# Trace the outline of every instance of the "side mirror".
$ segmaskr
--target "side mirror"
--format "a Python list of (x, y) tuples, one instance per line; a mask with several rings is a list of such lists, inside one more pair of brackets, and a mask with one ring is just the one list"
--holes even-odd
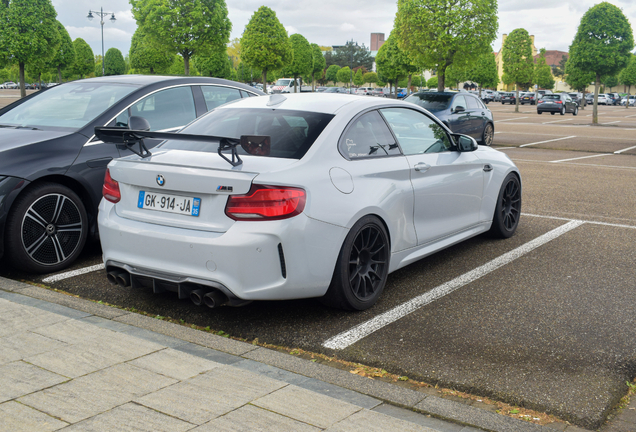
[(465, 112), (465, 108), (462, 106), (456, 106), (454, 110), (455, 113), (458, 113)]
[(475, 139), (469, 136), (460, 134), (454, 134), (453, 137), (457, 144), (457, 148), (459, 152), (469, 152), (477, 150), (478, 145)]
[(150, 125), (148, 121), (144, 118), (139, 116), (131, 116), (129, 119), (128, 126), (130, 130), (149, 131), (150, 129)]

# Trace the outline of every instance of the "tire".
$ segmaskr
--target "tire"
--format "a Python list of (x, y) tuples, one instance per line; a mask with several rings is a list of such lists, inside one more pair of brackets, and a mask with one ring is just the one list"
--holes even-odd
[(502, 103), (501, 101), (502, 105), (505, 105), (505, 102), (502, 101)]
[(578, 107), (579, 106), (575, 107), (573, 112), (573, 116), (577, 116), (578, 112)]
[(562, 107), (560, 113), (560, 115), (563, 115), (561, 116), (565, 115), (566, 111), (566, 108), (564, 107)]
[(387, 232), (380, 220), (373, 216), (365, 216), (352, 227), (343, 244), (337, 260), (332, 280), (326, 294), (321, 300), (325, 305), (347, 310), (364, 310), (372, 307), (380, 296), (385, 286), (389, 268), (390, 246)]
[(494, 129), (492, 125), (493, 124), (487, 123), (483, 131), (481, 141), (482, 144), (487, 146), (491, 146), (493, 142), (494, 138)]
[(540, 116), (543, 112), (541, 111), (537, 111), (537, 112)]
[(14, 266), (27, 272), (42, 273), (56, 272), (65, 268), (75, 261), (81, 252), (87, 239), (88, 223), (86, 211), (81, 200), (75, 192), (65, 186), (54, 183), (42, 183), (33, 187), (17, 198), (7, 219), (6, 238), (7, 255)]
[(553, 112), (550, 112), (551, 115), (555, 115), (557, 113)]
[(514, 234), (518, 226), (519, 220), (521, 213), (521, 185), (518, 178), (514, 173), (510, 173), (503, 182), (499, 193), (493, 217), (493, 221), (489, 233), (492, 237), (501, 238), (509, 238)]

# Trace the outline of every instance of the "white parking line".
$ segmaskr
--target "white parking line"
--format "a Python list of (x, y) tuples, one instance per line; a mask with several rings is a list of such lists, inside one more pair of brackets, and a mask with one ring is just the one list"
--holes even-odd
[(614, 121), (610, 122), (603, 123), (601, 124), (606, 125), (618, 123), (621, 121)]
[(592, 155), (579, 157), (575, 158), (566, 159), (550, 161), (548, 162), (552, 163), (556, 163), (570, 161), (582, 159), (598, 157), (603, 156), (609, 156), (613, 154), (598, 154), (596, 155)]
[(636, 146), (632, 146), (632, 147), (627, 148), (613, 152), (616, 154), (620, 154), (620, 153), (634, 149), (636, 149)]
[(324, 342), (323, 347), (341, 350), (392, 323), (404, 317), (422, 307), (451, 293), (457, 289), (474, 281), (513, 261), (552, 240), (583, 224), (583, 221), (573, 220), (481, 266), (392, 309), (333, 337)]
[(82, 268), (75, 270), (67, 272), (54, 275), (43, 279), (42, 282), (45, 283), (52, 283), (69, 278), (80, 275), (96, 271), (101, 270), (105, 268), (104, 264), (99, 264), (93, 266)]
[[(586, 224), (598, 225), (609, 226), (613, 227), (620, 228), (636, 229), (636, 225), (628, 225), (611, 223), (595, 221), (585, 220), (581, 220)], [(561, 217), (541, 215), (522, 213), (522, 216), (534, 217), (541, 218), (557, 220), (570, 221), (579, 220), (576, 219)]]
[(529, 117), (520, 117), (516, 118), (511, 118), (507, 119), (494, 121), (497, 122), (503, 122), (512, 120), (516, 120), (525, 119)]
[(564, 137), (555, 139), (537, 142), (520, 145), (519, 147), (524, 147), (534, 145), (551, 142), (568, 139), (575, 138), (577, 137), (575, 136), (567, 136), (569, 137)]
[(628, 116), (624, 117), (627, 118), (636, 117), (636, 115), (630, 115)]
[(544, 122), (541, 124), (548, 124), (560, 122), (572, 120), (575, 120), (572, 118), (567, 118), (569, 119), (558, 120), (556, 121)]

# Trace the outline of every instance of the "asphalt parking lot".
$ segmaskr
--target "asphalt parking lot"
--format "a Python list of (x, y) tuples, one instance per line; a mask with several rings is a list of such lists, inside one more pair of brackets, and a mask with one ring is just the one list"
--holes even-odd
[(81, 296), (221, 330), (230, 335), (329, 354), (383, 368), (399, 374), (544, 411), (588, 428), (597, 428), (626, 391), (625, 382), (636, 375), (635, 253), (636, 229), (636, 108), (599, 107), (601, 126), (591, 126), (591, 106), (577, 115), (537, 115), (535, 106), (524, 105), (517, 114), (512, 106), (490, 103), (495, 119), (495, 146), (509, 155), (521, 169), (523, 184), (523, 215), (516, 235), (508, 240), (493, 240), (482, 235), (393, 273), (377, 306), (356, 314), (326, 308), (314, 300), (253, 303), (245, 307), (210, 310), (179, 299), (172, 293), (153, 295), (150, 291), (126, 289), (107, 283), (104, 270), (92, 268), (101, 264), (99, 245), (90, 245), (70, 275), (21, 275), (0, 262), (0, 276), (32, 281)]

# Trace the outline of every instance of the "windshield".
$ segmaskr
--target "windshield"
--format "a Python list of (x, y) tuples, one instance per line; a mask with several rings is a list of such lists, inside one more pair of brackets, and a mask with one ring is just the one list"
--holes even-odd
[(404, 99), (405, 101), (413, 103), (422, 107), (430, 111), (440, 111), (448, 108), (453, 95), (448, 95), (436, 93), (428, 93), (418, 93), (411, 95)]
[(293, 81), (290, 79), (280, 79), (276, 81), (275, 85), (278, 86), (288, 86)]
[(0, 116), (0, 125), (5, 126), (44, 128), (48, 127), (65, 128), (76, 130), (82, 128), (102, 113), (108, 108), (138, 88), (136, 85), (88, 82), (73, 82), (54, 87), (38, 95), (19, 105)]
[[(235, 109), (227, 108), (213, 111), (202, 117), (180, 131), (186, 134), (204, 135), (240, 139), (241, 135), (266, 136), (272, 137), (269, 157), (301, 159), (334, 116), (330, 114), (300, 111), (263, 109)], [(174, 149), (205, 152), (217, 152), (219, 142), (212, 142), (208, 143), (176, 140), (169, 140), (159, 146), (164, 149)], [(240, 146), (236, 148), (239, 154), (243, 155), (248, 154)]]

